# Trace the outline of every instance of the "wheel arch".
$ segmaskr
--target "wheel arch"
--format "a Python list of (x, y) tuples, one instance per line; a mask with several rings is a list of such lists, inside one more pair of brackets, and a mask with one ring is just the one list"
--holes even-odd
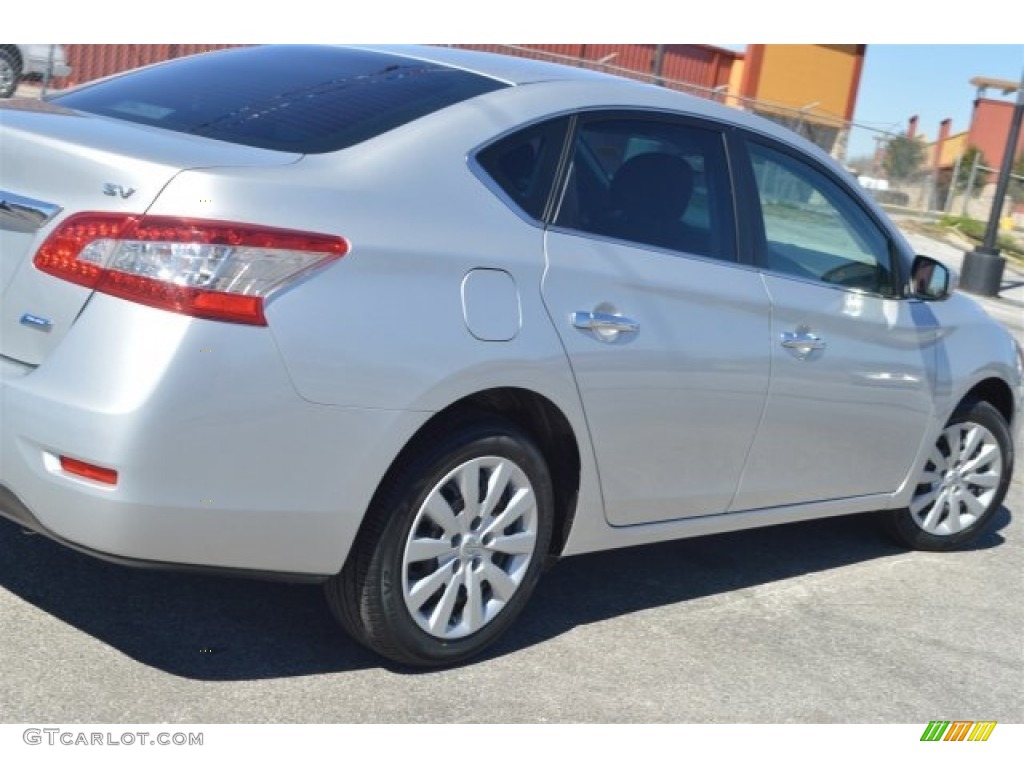
[(957, 405), (958, 410), (970, 402), (981, 401), (987, 402), (995, 408), (1003, 417), (1008, 425), (1013, 424), (1015, 409), (1013, 393), (1010, 385), (1001, 378), (989, 377), (975, 384), (960, 400)]
[(499, 387), (479, 391), (463, 397), (431, 416), (408, 440), (389, 466), (374, 494), (371, 507), (392, 474), (437, 433), (451, 429), (453, 424), (484, 414), (497, 415), (515, 424), (537, 443), (551, 474), (555, 498), (555, 516), (549, 556), (557, 558), (563, 550), (575, 516), (580, 485), (581, 460), (579, 443), (569, 420), (560, 408), (548, 398), (532, 390), (514, 387)]

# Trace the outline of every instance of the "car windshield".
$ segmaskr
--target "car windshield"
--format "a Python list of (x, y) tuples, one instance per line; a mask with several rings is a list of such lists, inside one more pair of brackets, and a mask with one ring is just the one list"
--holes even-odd
[(53, 97), (52, 101), (62, 106), (86, 112), (249, 146), (306, 154), (330, 152), (346, 148), (455, 103), (504, 87), (502, 82), (462, 70), (385, 53), (319, 46), (243, 47), (191, 57), (126, 74)]

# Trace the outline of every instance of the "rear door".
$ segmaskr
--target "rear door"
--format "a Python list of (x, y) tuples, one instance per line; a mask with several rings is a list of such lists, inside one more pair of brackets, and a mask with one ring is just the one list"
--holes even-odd
[(581, 117), (574, 136), (567, 182), (553, 223), (544, 237), (548, 268), (543, 284), (543, 299), (569, 356), (583, 403), (599, 467), (607, 518), (618, 526), (724, 512), (731, 501), (764, 404), (769, 379), (769, 304), (758, 272), (741, 263), (725, 134), (715, 126), (653, 113), (593, 113)]
[(902, 298), (903, 278), (894, 245), (883, 226), (828, 169), (787, 148), (760, 141), (748, 141), (750, 179), (757, 192), (751, 212), (760, 229), (759, 259), (772, 305), (771, 337), (772, 379), (764, 416), (732, 509), (738, 510), (894, 492), (907, 474), (923, 438), (931, 414), (938, 331), (932, 312), (920, 312), (921, 304)]

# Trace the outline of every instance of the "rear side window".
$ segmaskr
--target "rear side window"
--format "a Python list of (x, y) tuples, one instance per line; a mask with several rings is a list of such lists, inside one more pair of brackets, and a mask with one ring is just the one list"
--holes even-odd
[(480, 165), (517, 207), (533, 218), (540, 219), (548, 202), (568, 128), (568, 118), (561, 118), (527, 128), (503, 139), (480, 152), (476, 157)]
[(506, 86), (496, 80), (449, 67), (388, 54), (323, 46), (277, 46), (232, 49), (174, 61), (105, 81), (55, 97), (53, 101), (67, 108), (249, 146), (304, 154), (329, 152), (346, 148), (448, 106)]
[(571, 170), (555, 223), (560, 226), (644, 245), (726, 260), (736, 259), (736, 243), (729, 171), (722, 134), (716, 130), (644, 117), (635, 119), (596, 119), (585, 123), (578, 129), (573, 149)]

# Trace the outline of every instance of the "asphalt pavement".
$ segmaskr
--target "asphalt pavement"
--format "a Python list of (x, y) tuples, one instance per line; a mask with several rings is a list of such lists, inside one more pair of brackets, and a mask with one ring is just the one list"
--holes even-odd
[[(442, 722), (678, 722), (927, 723), (933, 719), (1024, 722), (1024, 530), (1015, 518), (1024, 512), (1024, 472), (1019, 472), (991, 533), (967, 551), (943, 554), (908, 552), (887, 539), (873, 515), (852, 516), (570, 558), (549, 571), (522, 617), (490, 654), (472, 664), (446, 671), (413, 672), (392, 666), (354, 644), (332, 623), (318, 588), (128, 569), (92, 560), (0, 520), (0, 721), (25, 723)], [(1002, 298), (983, 301), (987, 310), (1024, 336), (1023, 274), (1011, 267)], [(913, 236), (917, 248), (959, 267), (957, 249)]]

